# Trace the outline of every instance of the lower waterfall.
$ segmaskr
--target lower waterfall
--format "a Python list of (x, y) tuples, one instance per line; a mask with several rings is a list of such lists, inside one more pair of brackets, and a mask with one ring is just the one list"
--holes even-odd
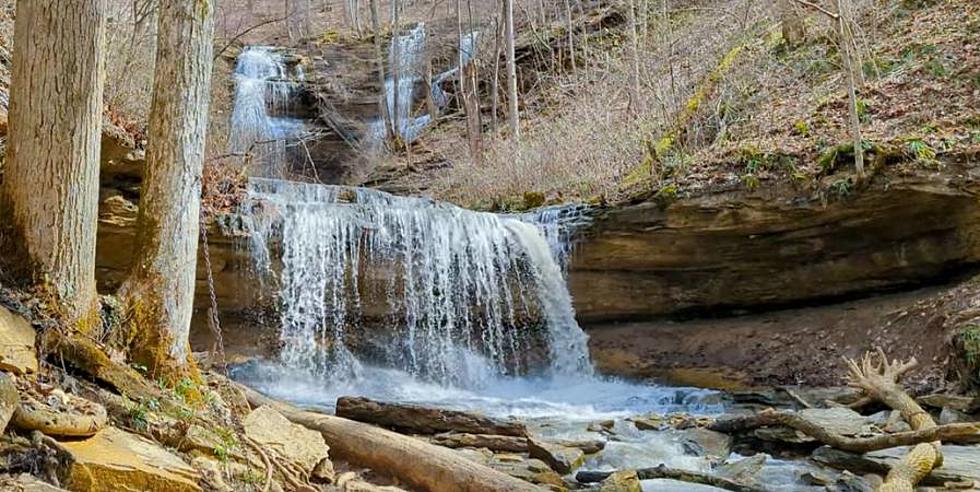
[(252, 179), (246, 215), (251, 231), (251, 250), (261, 276), (276, 286), (281, 346), (280, 361), (286, 367), (319, 376), (356, 378), (366, 356), (375, 364), (400, 369), (416, 377), (444, 385), (474, 388), (489, 378), (506, 375), (592, 375), (586, 336), (576, 322), (570, 296), (554, 253), (563, 254), (562, 247), (555, 252), (531, 216), (507, 216), (471, 211), (425, 199), (400, 197), (374, 190), (261, 179)]

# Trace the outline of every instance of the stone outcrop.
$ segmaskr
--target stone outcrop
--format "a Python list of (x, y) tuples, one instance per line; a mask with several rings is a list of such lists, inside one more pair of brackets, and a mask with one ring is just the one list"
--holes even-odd
[(724, 311), (798, 303), (892, 289), (932, 280), (980, 260), (980, 204), (977, 200), (974, 170), (952, 163), (942, 172), (917, 171), (900, 177), (887, 170), (871, 184), (844, 197), (810, 196), (786, 183), (752, 191), (742, 188), (732, 191), (710, 192), (665, 203), (648, 202), (607, 210), (597, 217), (587, 237), (578, 245), (570, 267), (570, 286), (579, 318), (585, 321), (638, 319), (708, 310)]
[(79, 441), (65, 441), (60, 444), (71, 456), (73, 461), (65, 482), (68, 489), (74, 492), (117, 492), (121, 490), (139, 490), (145, 492), (199, 492), (203, 489), (198, 485), (200, 477), (197, 471), (175, 455), (144, 438), (109, 426), (91, 438)]
[[(291, 422), (273, 408), (269, 406), (262, 406), (252, 411), (242, 422), (246, 436), (253, 440), (265, 449), (274, 451), (276, 455), (300, 469), (308, 478), (320, 463), (327, 459), (329, 448), (321, 434)], [(329, 472), (323, 473), (326, 478), (333, 479), (332, 467)]]
[(35, 332), (32, 326), (22, 317), (0, 306), (0, 369), (17, 375), (36, 372), (39, 368), (35, 346)]
[(570, 474), (585, 462), (585, 454), (581, 449), (532, 439), (528, 439), (528, 452), (530, 457), (540, 460), (544, 462), (555, 471), (563, 475)]

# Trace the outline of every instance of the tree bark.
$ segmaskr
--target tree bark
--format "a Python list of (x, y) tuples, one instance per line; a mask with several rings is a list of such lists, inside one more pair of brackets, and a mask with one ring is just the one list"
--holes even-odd
[(84, 332), (98, 324), (98, 305), (95, 278), (95, 263), (99, 162), (105, 56), (105, 0), (18, 0), (15, 24), (15, 41), (10, 98), (7, 156), (0, 196), (0, 216), (7, 232), (3, 234), (5, 254), (13, 271), (26, 282), (41, 287), (57, 299), (57, 312), (68, 322)]
[(516, 68), (514, 18), (514, 0), (504, 0), (505, 34), (505, 45), (507, 72), (508, 104), (509, 104), (508, 118), (513, 138), (519, 142), (520, 138), (520, 130), (518, 108), (518, 94)]
[(525, 426), (520, 422), (495, 419), (476, 414), (459, 411), (430, 408), (412, 405), (380, 402), (360, 397), (342, 397), (337, 400), (336, 415), (348, 419), (394, 429), (405, 433), (426, 434), (435, 434), (445, 432), (454, 432), (524, 437), (528, 434)]
[(410, 485), (429, 492), (530, 492), (541, 491), (538, 487), (462, 457), (454, 451), (430, 444), (421, 440), (343, 418), (299, 410), (289, 405), (275, 401), (247, 388), (239, 386), (246, 395), (250, 406), (272, 405), (290, 421), (321, 433), (330, 447), (331, 455), (358, 465), (380, 470)]
[(791, 49), (801, 44), (805, 35), (803, 17), (798, 8), (793, 0), (778, 0), (777, 6), (781, 23), (781, 27), (783, 39), (787, 46)]
[(201, 182), (212, 68), (213, 0), (170, 0), (161, 3), (158, 30), (159, 40), (149, 130), (149, 141), (137, 223), (137, 252), (133, 267), (123, 293), (133, 314), (134, 341), (131, 355), (150, 369), (153, 375), (171, 378), (186, 374), (189, 364), (189, 333), (193, 302), (199, 229)]

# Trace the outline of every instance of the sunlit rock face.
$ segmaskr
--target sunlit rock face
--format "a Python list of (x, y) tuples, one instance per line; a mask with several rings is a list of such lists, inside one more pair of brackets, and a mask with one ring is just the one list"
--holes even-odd
[(681, 314), (690, 315), (768, 307), (874, 293), (937, 280), (980, 260), (980, 205), (975, 199), (976, 183), (967, 173), (921, 173), (879, 180), (847, 197), (811, 198), (787, 185), (754, 192), (742, 190), (707, 194), (677, 200), (665, 205), (649, 202), (610, 210), (597, 218), (588, 238), (580, 241), (570, 264), (569, 281), (580, 322), (639, 319)]

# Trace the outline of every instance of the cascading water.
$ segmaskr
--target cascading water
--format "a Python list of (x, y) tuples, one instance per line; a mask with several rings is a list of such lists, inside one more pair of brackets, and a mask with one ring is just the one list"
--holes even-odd
[(416, 376), (446, 384), (473, 387), (490, 377), (523, 373), (535, 362), (526, 357), (542, 344), (548, 358), (547, 374), (591, 375), (586, 336), (578, 326), (564, 280), (547, 243), (537, 227), (512, 217), (470, 211), (424, 199), (398, 197), (374, 190), (323, 186), (271, 180), (253, 180), (250, 192), (253, 251), (261, 270), (272, 272), (271, 245), (278, 244), (282, 256), (278, 274), (280, 296), (282, 360), (287, 366), (324, 374), (355, 376), (359, 365), (347, 346), (363, 315), (359, 282), (384, 283), (390, 330), (383, 356), (386, 363)]
[(287, 164), (287, 142), (300, 136), (305, 128), (302, 120), (286, 116), (290, 107), (290, 99), (297, 87), (297, 81), (303, 78), (302, 69), (297, 65), (292, 75), (280, 52), (270, 47), (252, 46), (243, 50), (238, 58), (234, 76), (236, 88), (229, 140), (231, 152), (248, 152), (257, 157), (261, 166), (256, 174), (271, 176), (281, 176)]
[[(387, 114), (395, 122), (393, 128), (400, 138), (407, 142), (414, 141), (425, 127), (432, 123), (432, 116), (428, 114), (413, 116), (415, 89), (421, 79), (419, 71), (426, 48), (426, 31), (423, 23), (419, 23), (406, 34), (393, 37), (389, 49), (388, 73), (385, 81), (384, 94)], [(433, 78), (430, 93), (433, 101), (437, 107), (442, 108), (448, 104), (449, 98), (440, 86), (447, 80), (457, 75), (462, 67), (471, 62), (475, 56), (478, 48), (479, 32), (465, 33), (459, 41), (458, 53), (460, 66), (442, 73)], [(368, 133), (375, 142), (384, 138), (386, 130), (382, 121), (378, 120), (372, 123)]]

